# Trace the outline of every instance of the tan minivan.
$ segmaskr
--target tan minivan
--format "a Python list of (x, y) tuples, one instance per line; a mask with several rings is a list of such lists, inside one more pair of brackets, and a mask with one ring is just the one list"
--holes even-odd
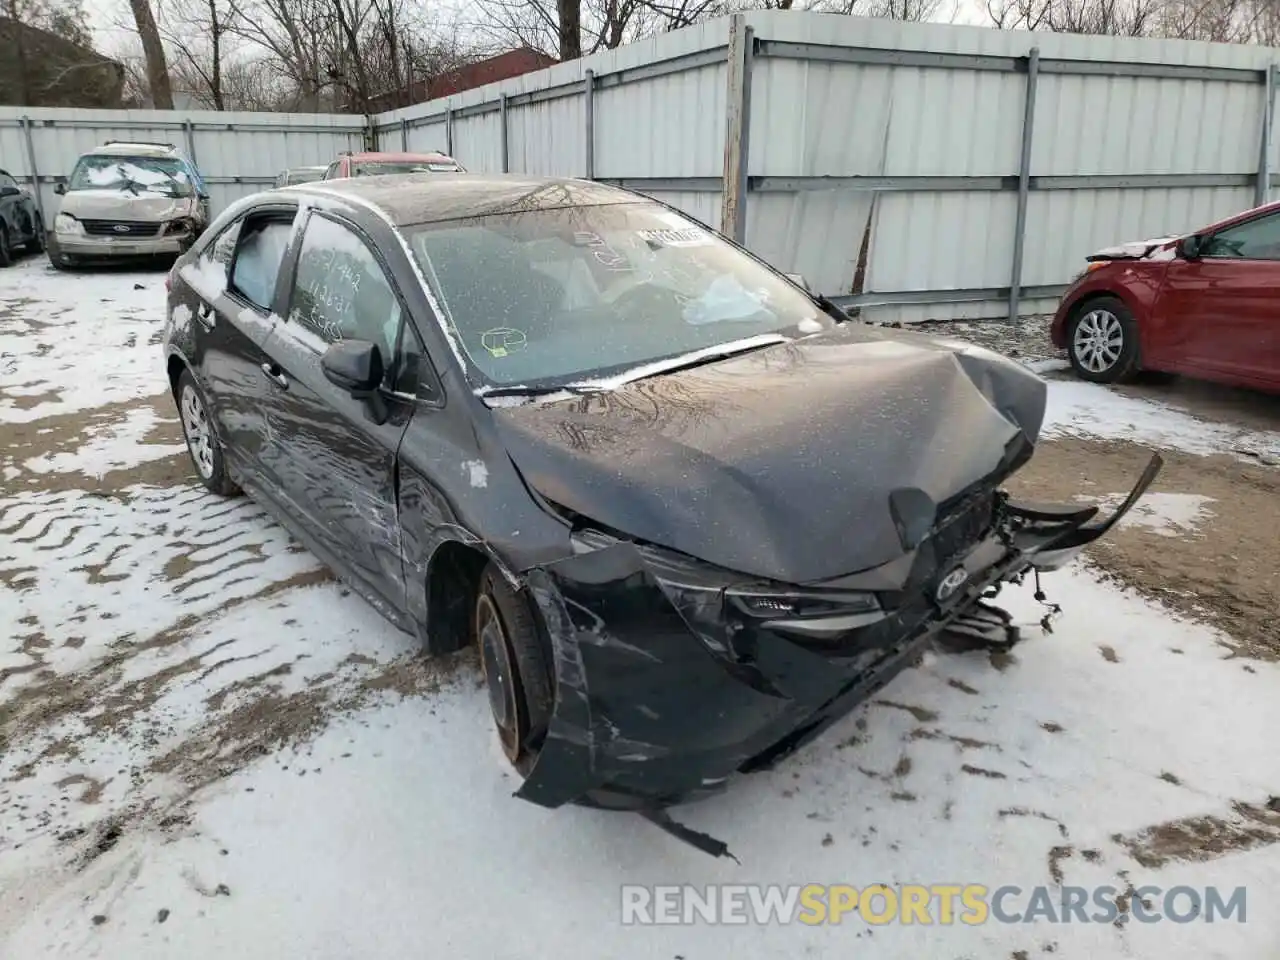
[(194, 165), (172, 144), (111, 141), (81, 156), (67, 182), (57, 184), (54, 192), (62, 197), (48, 251), (51, 263), (58, 269), (71, 269), (79, 263), (129, 257), (175, 256), (188, 249), (210, 220), (208, 193)]

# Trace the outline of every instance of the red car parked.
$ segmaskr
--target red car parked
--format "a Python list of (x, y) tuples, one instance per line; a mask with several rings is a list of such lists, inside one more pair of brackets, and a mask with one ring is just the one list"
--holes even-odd
[(1122, 244), (1091, 254), (1085, 271), (1067, 288), (1051, 325), (1053, 344), (1066, 350), (1075, 372), (1085, 380), (1106, 383), (1122, 381), (1143, 370), (1159, 371), (1280, 393), (1280, 202), (1258, 207), (1185, 236)]
[(344, 154), (328, 166), (323, 179), (328, 180), (360, 176), (431, 172), (465, 172), (464, 168), (453, 158), (439, 152), (415, 153), (365, 152)]

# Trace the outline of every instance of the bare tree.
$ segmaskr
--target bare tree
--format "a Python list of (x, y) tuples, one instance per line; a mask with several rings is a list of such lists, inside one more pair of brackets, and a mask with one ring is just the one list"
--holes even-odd
[(165, 52), (156, 21), (149, 0), (128, 0), (145, 58), (150, 95), (153, 106), (158, 109), (173, 109), (173, 99)]
[(644, 36), (686, 27), (704, 20), (731, 13), (757, 9), (803, 10), (916, 21), (931, 20), (943, 0), (479, 0), (478, 16), (470, 26), (500, 47), (527, 46), (565, 60), (606, 49), (611, 49)]
[(228, 110), (224, 86), (224, 75), (227, 58), (227, 41), (234, 18), (233, 10), (227, 0), (178, 0), (160, 7), (159, 30), (171, 56), (172, 71), (180, 88), (203, 106), (217, 110)]
[(1125, 36), (1137, 37), (1163, 34), (1162, 23), (1169, 0), (988, 0), (987, 11), (993, 25), (1003, 29), (1022, 29), (1083, 34)]

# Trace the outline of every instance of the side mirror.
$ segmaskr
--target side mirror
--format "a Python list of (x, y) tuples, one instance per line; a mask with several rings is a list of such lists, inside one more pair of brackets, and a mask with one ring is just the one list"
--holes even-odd
[(812, 289), (803, 275), (794, 273), (789, 273), (784, 275), (794, 283), (806, 291), (812, 293)]
[(68, 191), (66, 182), (59, 182), (54, 185), (53, 192), (57, 195), (65, 195)]
[(22, 193), (21, 189), (12, 185), (0, 186), (0, 197), (8, 197), (17, 196)]
[(379, 347), (372, 342), (357, 340), (343, 340), (331, 345), (321, 357), (321, 366), (326, 379), (356, 399), (365, 401), (368, 418), (376, 424), (384, 423), (387, 418), (386, 406), (381, 395), (378, 391), (384, 376), (384, 366)]
[(1185, 260), (1194, 260), (1199, 257), (1204, 245), (1202, 239), (1196, 235), (1191, 235), (1179, 239), (1176, 244), (1176, 253)]
[(321, 363), (324, 374), (330, 382), (359, 399), (363, 399), (376, 390), (382, 381), (384, 372), (380, 351), (376, 345), (368, 341), (344, 340), (331, 345), (322, 356)]

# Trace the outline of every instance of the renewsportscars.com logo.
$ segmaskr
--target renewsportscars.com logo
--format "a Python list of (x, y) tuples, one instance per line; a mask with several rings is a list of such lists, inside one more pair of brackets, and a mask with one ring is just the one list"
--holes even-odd
[(651, 886), (627, 885), (621, 888), (621, 918), (624, 925), (734, 924), (783, 925), (794, 923), (817, 925), (858, 921), (869, 924), (967, 925), (1052, 923), (1063, 924), (1246, 922), (1246, 889), (1141, 886), (1136, 888), (1094, 887), (1001, 886), (993, 889), (981, 884), (907, 884), (895, 886), (876, 884), (861, 888), (845, 884), (690, 886), (686, 885)]

